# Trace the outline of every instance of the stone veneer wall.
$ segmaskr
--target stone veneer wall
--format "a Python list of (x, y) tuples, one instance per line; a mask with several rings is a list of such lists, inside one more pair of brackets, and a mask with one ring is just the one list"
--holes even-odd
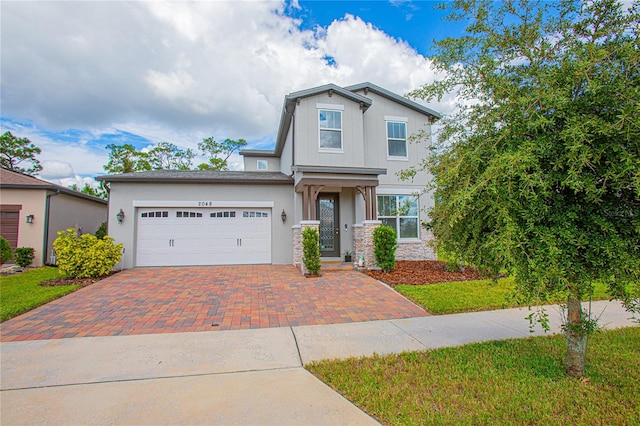
[(299, 225), (295, 225), (292, 227), (293, 231), (293, 264), (296, 268), (300, 269), (303, 274), (307, 273), (306, 269), (302, 261), (303, 257), (302, 234), (303, 228), (312, 227), (319, 231), (320, 221), (301, 221)]
[[(367, 270), (375, 268), (374, 244), (372, 235), (373, 231), (376, 227), (381, 225), (381, 221), (365, 221), (361, 224), (357, 224), (353, 225), (354, 235), (354, 253), (353, 257), (354, 263), (358, 263), (361, 253), (364, 254), (365, 263), (364, 266)], [(399, 243), (396, 252), (396, 260), (437, 260), (434, 248), (431, 244), (433, 240), (433, 235), (426, 230), (422, 230), (421, 235), (421, 242), (417, 242)]]
[(396, 250), (396, 260), (437, 260), (434, 246), (432, 244), (434, 239), (432, 233), (422, 228), (421, 233), (421, 242), (410, 242), (406, 243), (400, 242)]
[(372, 233), (375, 228), (381, 225), (382, 222), (377, 220), (366, 220), (359, 224), (353, 225), (354, 233), (354, 261), (357, 265), (359, 261), (361, 253), (364, 255), (364, 267), (367, 269), (375, 269), (375, 260), (373, 238)]

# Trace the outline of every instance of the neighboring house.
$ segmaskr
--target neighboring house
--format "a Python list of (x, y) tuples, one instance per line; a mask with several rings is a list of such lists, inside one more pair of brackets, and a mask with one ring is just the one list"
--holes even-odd
[(0, 168), (0, 195), (1, 235), (9, 241), (12, 249), (19, 247), (32, 247), (35, 251), (34, 266), (40, 266), (45, 263), (54, 263), (52, 244), (57, 237), (57, 231), (75, 227), (82, 233), (95, 233), (101, 223), (106, 221), (108, 208), (106, 200), (91, 196), (23, 174)]
[[(433, 249), (427, 244), (432, 237), (420, 224), (427, 219), (425, 212), (433, 203), (432, 195), (423, 192), (430, 176), (421, 171), (410, 181), (401, 181), (398, 172), (421, 163), (427, 156), (430, 145), (430, 125), (440, 117), (438, 113), (370, 83), (364, 83), (344, 88), (331, 84), (286, 95), (274, 150), (243, 150), (244, 171), (156, 171), (104, 176), (97, 178), (110, 183), (109, 214), (109, 234), (125, 246), (124, 267), (145, 266), (238, 264), (265, 263), (300, 265), (301, 260), (301, 227), (310, 226), (320, 229), (321, 256), (331, 259), (340, 257), (345, 250), (353, 251), (356, 261), (362, 253), (368, 266), (373, 266), (371, 231), (381, 223), (394, 227), (399, 233), (397, 259), (434, 259)], [(409, 136), (421, 133), (421, 142), (411, 141)]]

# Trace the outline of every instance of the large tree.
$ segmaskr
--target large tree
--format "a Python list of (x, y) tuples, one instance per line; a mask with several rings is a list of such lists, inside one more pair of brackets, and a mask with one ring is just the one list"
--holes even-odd
[(35, 175), (42, 170), (42, 166), (36, 156), (41, 153), (41, 149), (34, 145), (29, 139), (17, 137), (7, 130), (4, 134), (0, 135), (0, 165), (4, 168), (29, 175)]
[(193, 159), (195, 155), (191, 149), (181, 150), (176, 145), (166, 142), (162, 142), (158, 144), (148, 152), (148, 156), (152, 169), (157, 170), (189, 170)]
[(151, 170), (151, 166), (148, 154), (137, 150), (133, 145), (129, 144), (118, 145), (110, 144), (105, 147), (109, 150), (109, 161), (103, 168), (110, 173), (128, 173), (140, 171), (146, 171)]
[(246, 140), (242, 139), (235, 140), (227, 138), (223, 141), (218, 142), (212, 137), (203, 139), (204, 140), (198, 144), (198, 148), (204, 153), (202, 154), (209, 156), (210, 158), (208, 163), (202, 163), (198, 165), (198, 169), (205, 170), (229, 170), (228, 165), (228, 158), (236, 151), (247, 145)]
[(437, 42), (434, 63), (442, 79), (414, 91), (411, 95), (428, 101), (455, 92), (460, 99), (458, 112), (442, 120), (442, 131), (429, 159), (422, 165), (433, 174), (436, 205), (431, 211), (431, 226), (440, 247), (494, 275), (503, 269), (515, 274), (517, 291), (531, 302), (545, 301), (552, 294), (566, 294), (566, 315), (564, 327), (568, 346), (566, 370), (570, 376), (583, 376), (587, 337), (596, 325), (580, 302), (588, 299), (597, 280), (608, 284), (611, 296), (622, 300), (628, 309), (640, 312), (640, 13), (637, 2), (630, 11), (614, 0), (566, 1), (553, 2), (526, 0), (518, 1), (459, 0), (444, 5), (453, 9), (449, 19), (467, 22), (465, 34)]

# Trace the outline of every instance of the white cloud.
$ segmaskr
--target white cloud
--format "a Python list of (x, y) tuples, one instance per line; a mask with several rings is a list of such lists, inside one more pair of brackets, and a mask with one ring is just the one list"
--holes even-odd
[(76, 175), (71, 164), (67, 162), (55, 161), (43, 161), (42, 164), (43, 168), (39, 175), (41, 177), (47, 179), (54, 179), (67, 178)]
[[(370, 81), (402, 95), (434, 79), (427, 60), (409, 46), (356, 17), (348, 15), (314, 31), (301, 30), (299, 21), (285, 15), (283, 2), (264, 1), (128, 2), (52, 2), (2, 2), (2, 115), (15, 119), (30, 120), (47, 129), (79, 129), (93, 135), (93, 141), (115, 129), (139, 135), (155, 143), (165, 141), (193, 150), (204, 137), (262, 140), (276, 135), (284, 94), (331, 82), (341, 85)], [(103, 173), (102, 167), (108, 160), (107, 152), (89, 144), (61, 143), (40, 135), (31, 140), (43, 149), (41, 161), (69, 162), (80, 176)], [(326, 63), (325, 57), (335, 58), (335, 66)], [(295, 1), (286, 7), (300, 8)], [(440, 105), (430, 105), (433, 109), (441, 110)]]

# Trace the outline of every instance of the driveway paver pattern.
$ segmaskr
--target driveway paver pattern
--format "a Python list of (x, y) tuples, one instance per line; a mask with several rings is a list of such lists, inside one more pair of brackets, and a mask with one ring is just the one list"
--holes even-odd
[(139, 268), (126, 270), (5, 322), (0, 325), (1, 341), (13, 341), (82, 337), (248, 329), (290, 326), (330, 324), (427, 316), (426, 312), (383, 284), (357, 271), (328, 271), (320, 278), (306, 278), (291, 265), (243, 265), (230, 266)]

